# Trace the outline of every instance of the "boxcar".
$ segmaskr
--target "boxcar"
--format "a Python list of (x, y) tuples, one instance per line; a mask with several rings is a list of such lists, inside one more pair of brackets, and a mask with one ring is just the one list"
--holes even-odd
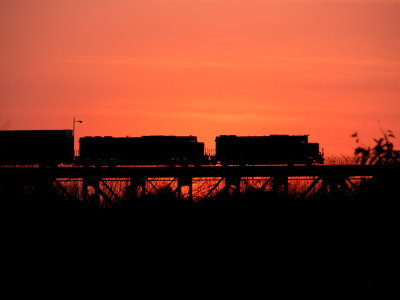
[(216, 161), (224, 165), (258, 165), (281, 164), (286, 164), (290, 165), (297, 164), (302, 164), (323, 163), (323, 156), (319, 151), (319, 143), (308, 143), (308, 135), (280, 135), (258, 136), (249, 136), (221, 135), (216, 138)]
[(94, 137), (84, 137), (80, 139), (80, 151), (79, 162), (84, 165), (179, 165), (202, 164), (206, 159), (204, 152), (204, 143), (198, 142), (196, 136), (153, 136), (131, 137), (111, 137), (107, 136), (103, 137), (96, 136)]
[(29, 165), (54, 166), (63, 163), (72, 163), (74, 159), (74, 142), (72, 130), (5, 130), (0, 132), (0, 165)]

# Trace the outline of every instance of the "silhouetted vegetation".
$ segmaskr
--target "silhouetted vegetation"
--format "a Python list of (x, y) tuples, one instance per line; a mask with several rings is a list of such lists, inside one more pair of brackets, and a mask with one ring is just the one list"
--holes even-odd
[(396, 165), (400, 164), (400, 151), (394, 150), (392, 139), (396, 138), (391, 130), (384, 131), (382, 130), (383, 137), (372, 139), (375, 143), (374, 147), (362, 145), (359, 138), (357, 131), (351, 136), (356, 140), (357, 146), (354, 152), (357, 158), (359, 163), (362, 165), (370, 164), (371, 165)]
[(357, 145), (354, 152), (357, 158), (358, 163), (362, 165), (373, 165), (387, 167), (387, 172), (383, 172), (379, 175), (362, 181), (358, 188), (358, 196), (365, 201), (369, 201), (378, 205), (393, 205), (393, 202), (400, 198), (400, 192), (398, 186), (400, 179), (400, 175), (397, 169), (392, 169), (400, 166), (400, 151), (394, 150), (393, 140), (395, 137), (391, 130), (381, 130), (382, 134), (382, 137), (373, 139), (374, 144), (371, 146), (364, 145), (360, 140), (357, 131), (352, 135)]

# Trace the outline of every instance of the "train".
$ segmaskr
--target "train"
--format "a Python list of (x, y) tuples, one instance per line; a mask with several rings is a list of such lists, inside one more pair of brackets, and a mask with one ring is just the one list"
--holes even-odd
[(0, 165), (28, 165), (51, 166), (56, 166), (62, 163), (69, 164), (74, 162), (74, 139), (72, 130), (0, 130)]
[(79, 142), (80, 154), (77, 158), (78, 164), (85, 165), (167, 165), (171, 166), (180, 165), (185, 166), (206, 164), (208, 160), (204, 152), (204, 143), (197, 141), (197, 137), (193, 136), (153, 136), (131, 137), (113, 137), (109, 136), (103, 137), (98, 136), (94, 137), (82, 137)]
[(92, 167), (99, 166), (120, 166), (125, 165), (136, 166), (140, 165), (183, 166), (220, 165), (224, 166), (239, 165), (293, 165), (297, 164), (308, 165), (324, 163), (323, 153), (320, 152), (318, 143), (310, 143), (307, 135), (284, 135), (250, 136), (224, 135), (217, 136), (215, 140), (215, 155), (205, 154), (204, 142), (199, 142), (196, 136), (172, 136), (160, 135), (133, 137), (89, 136), (80, 138), (78, 156), (74, 152), (74, 136), (72, 130), (2, 130), (0, 134), (0, 165), (35, 165), (49, 167), (54, 167), (64, 164)]
[(324, 160), (323, 155), (319, 150), (319, 143), (308, 143), (308, 135), (280, 135), (258, 136), (249, 136), (221, 135), (216, 138), (216, 153), (215, 161), (223, 165), (268, 165), (285, 164), (289, 165), (300, 164), (310, 165), (314, 163), (323, 164)]

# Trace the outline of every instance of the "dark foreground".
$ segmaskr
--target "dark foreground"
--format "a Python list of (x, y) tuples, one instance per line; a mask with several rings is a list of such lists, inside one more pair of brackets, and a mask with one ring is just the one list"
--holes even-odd
[[(371, 197), (344, 199), (322, 198), (304, 201), (296, 201), (242, 197), (235, 199), (221, 199), (200, 204), (180, 200), (168, 201), (157, 200), (136, 202), (122, 208), (99, 210), (75, 202), (44, 200), (36, 202), (22, 201), (8, 201), (1, 212), (4, 257), (13, 256), (10, 272), (21, 271), (34, 276), (39, 268), (47, 274), (73, 272), (74, 285), (94, 278), (98, 281), (135, 287), (134, 293), (144, 288), (149, 295), (160, 290), (166, 295), (179, 294), (189, 297), (196, 296), (264, 296), (272, 293), (306, 295), (311, 293), (323, 296), (331, 294), (342, 295), (349, 288), (354, 295), (378, 295), (396, 286), (397, 282), (393, 275), (398, 235), (397, 226), (397, 212), (395, 200), (389, 197), (380, 198), (375, 195)], [(61, 284), (54, 277), (45, 279)]]

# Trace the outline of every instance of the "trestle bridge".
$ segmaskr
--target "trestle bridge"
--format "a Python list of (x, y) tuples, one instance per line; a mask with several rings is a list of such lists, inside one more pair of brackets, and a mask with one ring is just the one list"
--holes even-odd
[[(399, 166), (355, 165), (324, 165), (302, 166), (280, 166), (206, 166), (172, 167), (148, 166), (95, 167), (76, 167), (70, 166), (54, 168), (22, 167), (6, 167), (0, 168), (0, 178), (4, 185), (10, 182), (23, 181), (30, 182), (34, 185), (40, 186), (42, 190), (56, 188), (67, 197), (72, 197), (64, 182), (79, 181), (79, 198), (84, 202), (92, 201), (115, 202), (121, 201), (121, 193), (115, 190), (110, 182), (117, 181), (124, 181), (134, 197), (144, 197), (150, 193), (156, 194), (160, 190), (155, 182), (164, 181), (168, 184), (165, 187), (171, 188), (178, 198), (182, 198), (192, 201), (201, 201), (210, 197), (217, 191), (230, 195), (243, 192), (243, 183), (256, 179), (258, 183), (258, 190), (264, 190), (268, 187), (278, 190), (283, 197), (288, 195), (290, 182), (297, 180), (303, 180), (307, 182), (298, 196), (304, 199), (315, 193), (325, 194), (330, 193), (344, 193), (351, 194), (355, 192), (359, 183), (363, 180), (375, 177), (387, 177), (399, 178), (400, 170)], [(215, 180), (206, 188), (202, 188), (200, 195), (194, 195), (193, 186), (197, 180)]]

